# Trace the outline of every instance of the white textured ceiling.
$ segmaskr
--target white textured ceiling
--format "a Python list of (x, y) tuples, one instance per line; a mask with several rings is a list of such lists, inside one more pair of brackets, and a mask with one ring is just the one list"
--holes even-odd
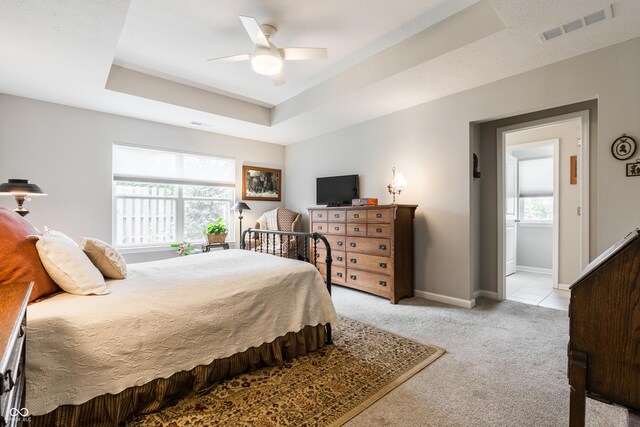
[[(408, 0), (327, 0), (320, 2), (245, 0), (183, 0), (58, 0), (54, 1), (4, 0), (0, 3), (0, 92), (193, 128), (192, 121), (208, 124), (203, 130), (285, 144), (295, 142), (360, 122), (640, 36), (640, 0), (622, 0), (613, 4), (614, 18), (541, 44), (536, 34), (611, 4), (605, 0)], [(252, 73), (247, 64), (210, 64), (203, 59), (250, 51), (251, 46), (237, 15), (245, 14), (280, 27), (274, 42), (280, 46), (329, 47), (329, 60), (289, 63), (285, 69), (286, 85), (275, 88), (269, 79)], [(113, 63), (141, 72), (115, 78), (108, 78)]]

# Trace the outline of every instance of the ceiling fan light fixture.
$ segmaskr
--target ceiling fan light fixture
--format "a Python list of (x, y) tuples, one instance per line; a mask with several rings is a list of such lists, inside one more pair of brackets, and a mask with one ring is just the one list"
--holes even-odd
[(282, 59), (274, 55), (270, 54), (259, 54), (253, 56), (251, 60), (252, 67), (255, 72), (262, 75), (272, 76), (277, 74), (281, 71), (283, 63)]

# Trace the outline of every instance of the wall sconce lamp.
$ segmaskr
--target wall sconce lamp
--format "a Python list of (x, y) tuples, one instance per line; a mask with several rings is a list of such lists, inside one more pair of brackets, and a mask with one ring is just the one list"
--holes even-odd
[(232, 210), (237, 211), (239, 212), (240, 230), (240, 237), (239, 241), (241, 245), (242, 244), (241, 239), (242, 241), (242, 228), (243, 210), (251, 210), (249, 206), (246, 203), (242, 202), (236, 202), (232, 208)]
[(396, 194), (401, 194), (401, 191), (407, 187), (407, 181), (403, 174), (399, 172), (396, 172), (396, 167), (392, 168), (393, 175), (391, 183), (387, 187), (389, 192), (393, 197), (392, 203), (395, 204), (396, 202)]
[(10, 195), (14, 196), (18, 206), (14, 211), (21, 215), (23, 217), (29, 213), (29, 210), (23, 207), (25, 200), (30, 201), (29, 196), (47, 196), (37, 185), (29, 183), (29, 180), (23, 179), (8, 179), (8, 182), (0, 184), (0, 195)]

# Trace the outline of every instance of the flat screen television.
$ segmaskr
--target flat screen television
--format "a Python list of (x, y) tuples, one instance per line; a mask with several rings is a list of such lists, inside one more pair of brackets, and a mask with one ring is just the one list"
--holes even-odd
[(317, 179), (317, 189), (316, 193), (317, 205), (351, 205), (352, 199), (359, 198), (359, 194), (358, 175), (346, 175), (344, 176), (322, 177)]

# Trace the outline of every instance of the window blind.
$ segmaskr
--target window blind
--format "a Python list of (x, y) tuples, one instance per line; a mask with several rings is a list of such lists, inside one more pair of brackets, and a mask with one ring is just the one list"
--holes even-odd
[(233, 159), (173, 151), (162, 150), (125, 145), (113, 144), (113, 176), (115, 181), (133, 181), (172, 184), (199, 185), (231, 187), (235, 186), (235, 160)]
[(553, 157), (544, 157), (546, 158), (524, 159), (519, 161), (519, 197), (544, 197), (553, 196)]

